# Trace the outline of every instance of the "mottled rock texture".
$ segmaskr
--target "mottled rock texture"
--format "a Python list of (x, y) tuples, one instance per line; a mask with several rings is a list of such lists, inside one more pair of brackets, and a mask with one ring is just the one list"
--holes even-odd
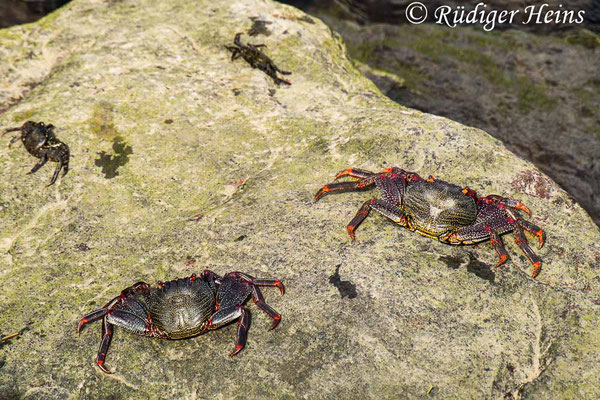
[[(3, 336), (20, 331), (18, 336), (0, 343), (0, 398), (44, 399), (287, 398), (592, 399), (600, 398), (600, 232), (587, 214), (555, 183), (486, 133), (443, 118), (402, 107), (382, 95), (347, 59), (341, 38), (318, 20), (292, 8), (268, 1), (225, 1), (77, 0), (34, 24), (0, 31), (0, 101), (3, 105), (0, 127), (14, 126), (30, 119), (55, 124), (57, 136), (72, 148), (71, 172), (50, 188), (51, 163), (33, 175), (24, 175), (35, 162), (20, 145), (0, 152), (0, 329)], [(533, 210), (531, 221), (547, 229), (548, 244), (537, 252), (545, 263), (538, 280), (530, 279), (531, 267), (509, 236), (504, 238), (511, 258), (503, 268), (494, 268), (497, 257), (489, 243), (455, 248), (411, 233), (374, 214), (358, 230), (356, 243), (350, 242), (344, 227), (371, 192), (330, 196), (313, 205), (311, 196), (340, 169), (351, 166), (377, 170), (393, 164), (479, 190), (519, 198)], [(235, 325), (190, 340), (168, 341), (139, 337), (117, 328), (107, 363), (115, 374), (105, 375), (93, 365), (100, 338), (99, 323), (76, 333), (78, 319), (136, 281), (169, 280), (206, 269), (221, 273), (238, 269), (260, 277), (282, 279), (288, 288), (284, 297), (275, 290), (264, 290), (267, 302), (284, 315), (279, 327), (269, 333), (270, 319), (249, 303), (253, 318), (246, 349), (235, 358), (227, 357), (234, 345)], [(281, 69), (292, 71), (292, 86), (277, 87), (268, 76), (239, 60), (232, 62), (226, 48), (237, 32), (248, 32), (257, 20), (267, 21), (251, 41), (268, 45), (265, 51)]]

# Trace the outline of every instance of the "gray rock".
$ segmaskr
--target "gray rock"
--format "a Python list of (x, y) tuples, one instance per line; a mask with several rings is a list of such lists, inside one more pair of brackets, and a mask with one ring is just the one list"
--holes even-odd
[[(600, 232), (586, 212), (551, 180), (486, 133), (443, 118), (402, 107), (382, 95), (346, 58), (343, 41), (320, 21), (294, 9), (268, 1), (117, 1), (78, 0), (34, 24), (0, 31), (0, 96), (6, 110), (0, 116), (0, 127), (14, 126), (28, 119), (51, 122), (73, 153), (70, 173), (47, 189), (51, 166), (26, 176), (34, 161), (21, 147), (3, 151), (0, 160), (0, 329), (3, 336), (19, 332), (19, 336), (0, 342), (0, 398), (45, 399), (84, 398), (446, 398), (599, 398), (600, 372)], [(331, 196), (313, 205), (312, 196), (337, 170), (349, 166), (376, 169), (395, 165), (487, 192), (516, 197), (533, 209), (532, 221), (548, 230), (548, 244), (537, 252), (546, 264), (537, 280), (529, 278), (532, 268), (508, 235), (505, 241), (511, 258), (503, 268), (493, 268), (497, 258), (489, 243), (453, 248), (400, 228), (374, 215), (359, 228), (355, 244), (349, 241), (344, 227), (371, 192)], [(172, 341), (144, 338), (117, 328), (107, 362), (114, 375), (104, 375), (93, 365), (101, 332), (97, 323), (76, 334), (78, 319), (138, 280), (150, 282), (185, 276), (206, 268), (221, 274), (234, 269), (285, 282), (287, 294), (265, 289), (266, 301), (284, 315), (279, 327), (269, 333), (270, 319), (249, 303), (253, 318), (246, 349), (234, 358), (227, 357), (234, 345), (235, 325), (188, 340)], [(280, 68), (292, 71), (290, 87), (277, 87), (269, 77), (240, 60), (232, 61), (224, 45), (253, 26), (252, 18), (269, 21), (270, 36), (258, 35), (250, 40), (267, 44), (266, 52)]]

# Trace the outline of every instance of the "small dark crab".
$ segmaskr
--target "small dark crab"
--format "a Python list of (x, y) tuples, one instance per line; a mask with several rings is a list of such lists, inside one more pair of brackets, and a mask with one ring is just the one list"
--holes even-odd
[(42, 122), (27, 121), (21, 127), (7, 128), (0, 136), (4, 136), (7, 132), (20, 131), (22, 135), (13, 137), (8, 144), (9, 147), (20, 139), (22, 141), (25, 148), (30, 154), (41, 160), (27, 173), (30, 174), (34, 173), (39, 169), (49, 160), (58, 163), (52, 178), (48, 186), (54, 184), (58, 177), (60, 170), (63, 169), (63, 178), (69, 170), (69, 160), (70, 154), (68, 146), (64, 143), (56, 138), (54, 131), (54, 126), (51, 124), (46, 125)]
[(102, 318), (102, 338), (96, 361), (99, 368), (106, 373), (111, 373), (104, 364), (113, 334), (113, 325), (119, 326), (140, 335), (174, 340), (193, 337), (210, 330), (214, 330), (237, 319), (238, 323), (236, 347), (229, 355), (234, 356), (245, 347), (249, 322), (249, 312), (242, 305), (250, 295), (255, 304), (273, 319), (272, 330), (278, 325), (282, 316), (269, 306), (266, 302), (258, 286), (267, 286), (278, 287), (282, 295), (285, 290), (280, 280), (258, 279), (241, 272), (231, 272), (221, 277), (207, 269), (199, 276), (195, 275), (166, 282), (158, 282), (155, 287), (143, 282), (139, 282), (123, 290), (120, 295), (111, 300), (102, 308), (85, 315), (80, 321), (77, 329), (79, 333), (84, 325)]
[(252, 44), (248, 43), (245, 45), (240, 42), (241, 33), (236, 33), (234, 40), (234, 46), (225, 46), (232, 54), (231, 60), (233, 61), (240, 57), (241, 57), (253, 67), (261, 70), (273, 79), (277, 85), (282, 84), (291, 85), (290, 81), (278, 77), (277, 72), (284, 75), (290, 75), (291, 72), (284, 71), (278, 68), (271, 59), (259, 49), (267, 46), (263, 44)]
[(509, 258), (500, 236), (513, 231), (517, 244), (534, 266), (533, 277), (537, 276), (541, 267), (541, 261), (529, 246), (524, 231), (529, 232), (539, 238), (539, 248), (543, 246), (545, 239), (544, 231), (519, 215), (519, 210), (530, 215), (530, 210), (520, 201), (496, 195), (480, 197), (471, 188), (465, 188), (431, 177), (424, 179), (417, 174), (393, 166), (377, 173), (354, 168), (343, 170), (336, 175), (336, 179), (347, 176), (359, 179), (354, 181), (331, 183), (321, 188), (314, 197), (315, 202), (328, 193), (333, 193), (366, 190), (377, 186), (383, 199), (373, 198), (365, 202), (347, 227), (350, 237), (354, 240), (354, 232), (373, 209), (398, 224), (427, 237), (431, 237), (448, 244), (472, 244), (489, 240), (499, 257), (498, 267)]

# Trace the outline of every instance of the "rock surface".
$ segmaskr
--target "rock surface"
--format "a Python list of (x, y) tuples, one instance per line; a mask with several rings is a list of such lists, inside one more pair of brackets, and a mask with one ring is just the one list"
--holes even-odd
[[(77, 0), (34, 24), (0, 31), (0, 100), (6, 109), (0, 116), (0, 127), (11, 127), (29, 119), (55, 124), (57, 136), (71, 146), (71, 172), (54, 186), (45, 188), (54, 166), (50, 164), (33, 175), (25, 175), (35, 161), (18, 145), (0, 156), (0, 328), (2, 336), (19, 332), (18, 336), (0, 342), (0, 398), (40, 399), (89, 398), (441, 398), (597, 399), (600, 395), (600, 232), (587, 214), (555, 183), (483, 131), (400, 106), (385, 97), (346, 59), (343, 41), (323, 23), (292, 8), (267, 1), (119, 1)], [(376, 170), (392, 164), (479, 190), (519, 198), (533, 210), (531, 221), (547, 229), (548, 244), (537, 252), (546, 264), (537, 280), (529, 278), (532, 268), (508, 235), (504, 238), (511, 258), (503, 268), (493, 268), (497, 258), (489, 243), (454, 248), (404, 230), (375, 215), (362, 225), (353, 244), (344, 229), (362, 202), (375, 193), (357, 193), (327, 197), (313, 205), (311, 196), (339, 170), (351, 165)], [(76, 333), (77, 322), (83, 313), (99, 307), (133, 282), (166, 280), (206, 269), (221, 273), (238, 269), (259, 277), (282, 279), (289, 290), (283, 297), (275, 290), (264, 290), (267, 302), (284, 315), (279, 327), (269, 333), (270, 319), (250, 303), (253, 319), (246, 349), (235, 358), (227, 357), (234, 344), (235, 325), (190, 340), (168, 341), (140, 337), (117, 328), (106, 363), (115, 373), (107, 376), (93, 366), (101, 331), (98, 323)], [(268, 76), (239, 60), (233, 62), (223, 45), (231, 42), (236, 32), (247, 32), (257, 19), (267, 21), (252, 42), (267, 44), (267, 53), (282, 69), (292, 71), (290, 87), (277, 87)]]

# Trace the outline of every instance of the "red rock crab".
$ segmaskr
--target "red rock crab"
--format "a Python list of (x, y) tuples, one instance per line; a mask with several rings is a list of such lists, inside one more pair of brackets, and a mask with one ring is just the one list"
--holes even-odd
[(520, 216), (519, 210), (530, 215), (530, 210), (520, 201), (496, 195), (479, 197), (473, 189), (465, 188), (431, 177), (424, 179), (417, 174), (393, 166), (377, 173), (355, 168), (347, 168), (336, 175), (336, 180), (346, 176), (358, 178), (354, 181), (336, 182), (323, 186), (314, 197), (316, 203), (324, 194), (365, 190), (377, 187), (383, 199), (373, 198), (365, 202), (347, 226), (348, 234), (353, 240), (355, 230), (369, 214), (371, 210), (375, 210), (396, 223), (420, 234), (450, 244), (471, 244), (489, 240), (499, 257), (498, 267), (507, 260), (508, 256), (500, 235), (510, 232), (514, 233), (516, 243), (534, 266), (533, 278), (540, 273), (541, 261), (529, 246), (524, 231), (530, 232), (539, 239), (539, 247), (544, 246), (545, 234), (543, 230)]
[(158, 282), (155, 287), (143, 282), (139, 282), (123, 290), (120, 295), (111, 300), (102, 308), (89, 313), (82, 317), (77, 328), (78, 332), (88, 323), (102, 319), (102, 337), (96, 361), (99, 368), (106, 373), (111, 373), (104, 364), (113, 334), (113, 325), (119, 326), (140, 335), (168, 339), (180, 339), (193, 337), (218, 328), (237, 319), (238, 323), (236, 346), (230, 355), (235, 355), (245, 347), (249, 322), (249, 313), (242, 305), (250, 295), (255, 304), (273, 319), (272, 330), (278, 325), (282, 316), (266, 303), (259, 286), (277, 286), (283, 295), (285, 289), (280, 280), (258, 279), (241, 272), (231, 272), (221, 277), (207, 269), (199, 276), (195, 275), (166, 282)]

